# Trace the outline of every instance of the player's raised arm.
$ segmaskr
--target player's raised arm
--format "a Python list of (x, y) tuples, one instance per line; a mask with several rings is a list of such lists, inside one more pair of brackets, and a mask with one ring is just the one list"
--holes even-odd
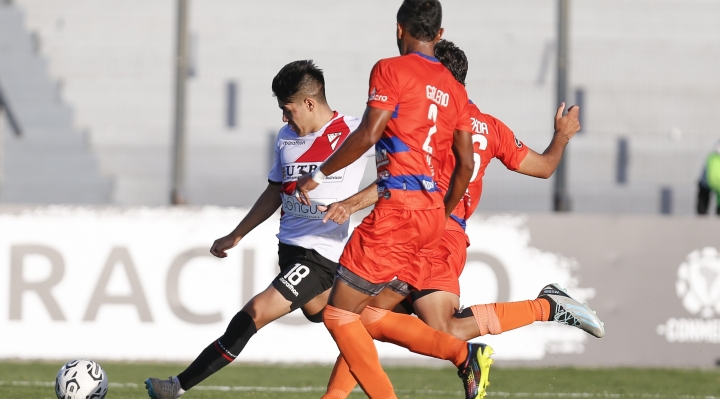
[(299, 195), (300, 202), (310, 206), (310, 201), (309, 192), (316, 188), (326, 177), (347, 166), (359, 158), (369, 150), (380, 138), (393, 112), (368, 106), (356, 131), (347, 138), (338, 150), (333, 153), (326, 161), (311, 174), (306, 175), (300, 178), (297, 182), (296, 191)]
[(580, 129), (579, 116), (579, 106), (570, 106), (567, 115), (562, 115), (566, 103), (562, 103), (559, 107), (555, 116), (555, 131), (551, 142), (543, 153), (539, 154), (531, 149), (520, 164), (517, 172), (527, 175), (547, 179), (554, 173), (562, 157), (565, 147), (569, 141)]
[(445, 216), (448, 217), (466, 191), (473, 173), (474, 163), (472, 136), (470, 132), (455, 129), (453, 139), (452, 149), (455, 159), (455, 165), (444, 200), (445, 208)]
[(280, 184), (269, 183), (265, 190), (259, 197), (248, 213), (231, 233), (216, 240), (212, 246), (210, 252), (217, 257), (222, 258), (227, 256), (226, 251), (236, 246), (240, 240), (252, 230), (275, 213), (282, 203), (280, 195)]

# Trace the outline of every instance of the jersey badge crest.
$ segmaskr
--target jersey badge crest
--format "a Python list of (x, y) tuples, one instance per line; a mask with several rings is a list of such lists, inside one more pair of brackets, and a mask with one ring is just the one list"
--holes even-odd
[(339, 141), (339, 137), (340, 137), (342, 133), (329, 133), (331, 134), (327, 134), (328, 140), (330, 143), (332, 150), (336, 150), (335, 149)]

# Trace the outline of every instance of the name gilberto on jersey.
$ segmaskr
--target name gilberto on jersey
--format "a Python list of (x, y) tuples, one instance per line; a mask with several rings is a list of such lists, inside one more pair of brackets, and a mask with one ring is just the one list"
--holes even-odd
[[(449, 103), (449, 94), (444, 92), (436, 87), (431, 85), (426, 85), (426, 94), (427, 98), (439, 105), (447, 107)], [(377, 90), (374, 86), (368, 98), (368, 101), (379, 101), (384, 102), (388, 100), (388, 97), (377, 93)]]
[(426, 85), (426, 94), (427, 98), (439, 105), (444, 106), (442, 107), (447, 107), (449, 102), (449, 94), (442, 91), (431, 85)]

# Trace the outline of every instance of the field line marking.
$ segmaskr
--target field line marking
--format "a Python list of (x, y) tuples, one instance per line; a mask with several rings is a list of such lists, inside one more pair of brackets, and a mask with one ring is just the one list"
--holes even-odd
[[(494, 392), (487, 392), (487, 396), (504, 398), (508, 397), (519, 398), (551, 398), (555, 397), (566, 398), (602, 398), (609, 399), (628, 398), (651, 399), (673, 398), (690, 399), (720, 399), (716, 396), (696, 395), (672, 395), (650, 394), (620, 394), (576, 392), (546, 392), (524, 393)], [(239, 386), (201, 386), (193, 387), (193, 390), (214, 391), (272, 392), (292, 392), (296, 393), (307, 392), (324, 392), (327, 387), (283, 387)], [(464, 392), (459, 390), (455, 391), (424, 389), (412, 390), (400, 389), (395, 392), (404, 394), (453, 395), (463, 396)], [(0, 381), (0, 386), (31, 386), (54, 387), (55, 382), (35, 381)], [(109, 388), (121, 388), (138, 389), (142, 385), (135, 383), (109, 383)], [(355, 388), (353, 392), (361, 392), (360, 388)]]

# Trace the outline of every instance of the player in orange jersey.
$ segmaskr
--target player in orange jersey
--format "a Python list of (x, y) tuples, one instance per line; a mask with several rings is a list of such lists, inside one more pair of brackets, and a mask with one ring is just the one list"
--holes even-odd
[[(588, 307), (574, 300), (553, 284), (545, 286), (536, 300), (476, 305), (458, 312), (460, 291), (458, 279), (464, 268), (469, 240), (464, 231), (466, 221), (476, 209), (482, 192), (482, 176), (491, 159), (498, 158), (507, 168), (534, 177), (549, 178), (556, 168), (566, 144), (579, 129), (577, 107), (573, 107), (567, 115), (562, 116), (564, 105), (560, 106), (555, 116), (555, 133), (552, 141), (543, 154), (536, 153), (519, 141), (505, 124), (490, 115), (482, 113), (473, 103), (471, 110), (475, 162), (473, 176), (463, 200), (456, 206), (446, 224), (440, 246), (430, 254), (431, 266), (426, 268), (421, 281), (414, 281), (415, 273), (402, 274), (373, 301), (372, 305), (397, 302), (398, 298), (410, 295), (415, 313), (430, 326), (465, 340), (488, 334), (497, 334), (539, 321), (553, 321), (577, 327), (597, 337), (604, 336), (604, 326)], [(376, 200), (369, 188), (344, 201), (330, 205), (323, 221), (346, 222), (351, 213), (373, 204)], [(464, 84), (467, 71), (467, 60), (464, 53), (452, 43), (442, 39), (435, 47), (435, 55), (453, 74), (460, 83)], [(355, 386), (355, 382), (341, 356), (333, 371), (324, 399), (344, 399)], [(449, 156), (438, 164), (442, 166), (438, 179), (439, 187), (445, 188), (455, 160)], [(408, 282), (416, 288), (411, 293), (408, 286)]]
[[(464, 194), (471, 176), (473, 161), (467, 93), (464, 88), (434, 56), (434, 46), (442, 36), (440, 3), (436, 0), (405, 0), (397, 13), (397, 39), (401, 56), (380, 60), (373, 68), (370, 79), (368, 106), (359, 127), (336, 152), (312, 173), (297, 181), (297, 197), (310, 205), (310, 192), (323, 182), (324, 177), (348, 165), (374, 145), (376, 149), (378, 203), (374, 210), (353, 233), (341, 257), (336, 279), (324, 315), (324, 322), (349, 365), (350, 370), (370, 398), (395, 398), (392, 386), (380, 365), (372, 338), (398, 343), (415, 352), (452, 361), (459, 369), (470, 399), (484, 395), (491, 349), (483, 344), (468, 344), (448, 334), (433, 329), (414, 317), (387, 312), (396, 304), (384, 308), (366, 308), (367, 304), (406, 268), (422, 272), (417, 254), (422, 251), (430, 251), (439, 245), (446, 218)], [(452, 149), (456, 162), (446, 190), (441, 192), (435, 180), (434, 159), (444, 159)]]

